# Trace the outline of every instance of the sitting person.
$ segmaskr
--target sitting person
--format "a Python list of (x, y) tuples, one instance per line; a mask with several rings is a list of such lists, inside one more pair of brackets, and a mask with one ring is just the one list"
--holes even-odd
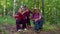
[(39, 32), (41, 27), (42, 27), (41, 24), (42, 26), (42, 22), (40, 22), (41, 20), (41, 16), (42, 16), (37, 8), (35, 8), (32, 15), (32, 18), (35, 26), (34, 26), (36, 31)]

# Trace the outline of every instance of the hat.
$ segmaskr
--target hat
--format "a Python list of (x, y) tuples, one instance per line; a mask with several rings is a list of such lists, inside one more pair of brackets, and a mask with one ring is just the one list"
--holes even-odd
[(26, 5), (24, 3), (24, 8), (26, 8)]
[(33, 8), (36, 9), (37, 9), (37, 7)]

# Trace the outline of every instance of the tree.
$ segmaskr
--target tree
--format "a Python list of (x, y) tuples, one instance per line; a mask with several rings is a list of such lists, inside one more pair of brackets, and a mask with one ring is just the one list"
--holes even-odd
[(16, 1), (16, 0), (14, 0), (13, 12), (13, 17), (15, 13)]
[(5, 17), (6, 7), (6, 0), (4, 0), (4, 15)]
[(42, 13), (44, 16), (44, 0), (42, 0)]

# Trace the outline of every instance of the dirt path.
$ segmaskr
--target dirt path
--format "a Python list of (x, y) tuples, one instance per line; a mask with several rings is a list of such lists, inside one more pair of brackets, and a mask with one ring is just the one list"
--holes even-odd
[[(28, 30), (24, 32), (22, 31), (23, 32), (18, 32), (16, 31), (16, 27), (13, 25), (7, 25), (9, 26), (5, 25), (0, 25), (0, 29), (0, 34), (6, 34), (3, 32), (8, 32), (8, 34), (60, 34), (60, 29), (59, 29), (56, 31), (41, 31), (38, 33), (35, 32), (33, 28), (32, 29), (28, 29)], [(4, 29), (4, 31), (1, 30), (2, 29)]]

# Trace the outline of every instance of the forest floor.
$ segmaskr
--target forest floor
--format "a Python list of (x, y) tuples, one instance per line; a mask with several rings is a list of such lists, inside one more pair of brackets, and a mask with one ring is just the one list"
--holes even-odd
[(23, 32), (24, 31), (20, 32), (17, 32), (16, 30), (16, 26), (14, 25), (0, 25), (0, 34), (60, 34), (60, 28), (59, 28), (55, 31), (47, 31), (41, 30), (39, 33), (35, 32), (34, 28), (28, 29), (27, 31)]

